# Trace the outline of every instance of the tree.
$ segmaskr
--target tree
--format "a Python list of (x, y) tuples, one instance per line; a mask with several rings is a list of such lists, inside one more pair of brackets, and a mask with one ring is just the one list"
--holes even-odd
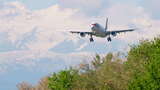
[(73, 88), (73, 83), (76, 77), (77, 73), (76, 71), (71, 69), (72, 70), (65, 70), (58, 72), (60, 73), (55, 73), (50, 77), (49, 78), (49, 86), (48, 87), (52, 90), (71, 90), (72, 86)]
[(145, 41), (141, 42), (141, 44), (137, 46), (132, 47), (132, 48), (129, 53), (128, 58), (128, 59), (127, 63), (130, 68), (130, 69), (132, 72), (132, 78), (130, 82), (129, 83), (129, 90), (160, 90), (160, 38), (156, 38), (152, 41)]

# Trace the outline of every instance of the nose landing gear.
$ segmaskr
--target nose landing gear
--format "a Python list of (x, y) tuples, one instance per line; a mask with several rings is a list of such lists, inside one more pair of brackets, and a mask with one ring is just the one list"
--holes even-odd
[(91, 34), (90, 38), (90, 42), (94, 42), (94, 40)]

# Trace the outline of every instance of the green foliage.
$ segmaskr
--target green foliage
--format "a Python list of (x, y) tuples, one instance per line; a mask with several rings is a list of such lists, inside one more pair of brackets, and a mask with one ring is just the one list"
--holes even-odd
[(98, 53), (92, 62), (93, 67), (96, 69), (101, 66), (103, 62), (100, 56), (99, 57)]
[(131, 51), (129, 52), (128, 59), (127, 63), (130, 68), (129, 70), (131, 70), (133, 74), (132, 73), (131, 81), (129, 83), (129, 90), (160, 90), (160, 39), (158, 38), (156, 38), (152, 41), (143, 41), (140, 45), (132, 47)]
[(48, 87), (52, 90), (70, 90), (72, 88), (74, 80), (76, 77), (76, 71), (72, 70), (65, 70), (63, 71), (58, 72), (60, 73), (55, 73), (50, 77), (49, 78), (49, 83)]
[[(96, 56), (90, 65), (88, 64), (80, 64), (80, 68), (77, 70), (68, 70), (60, 71), (59, 73), (55, 73), (51, 76), (49, 78), (49, 88), (52, 90), (125, 90), (122, 88), (126, 88), (127, 80), (125, 80), (125, 77), (127, 77), (123, 75), (125, 72), (123, 68), (123, 64), (121, 64), (122, 62), (117, 60), (113, 61), (112, 60), (114, 56), (110, 53), (103, 58), (102, 58), (98, 55), (96, 55)], [(124, 83), (121, 83), (122, 82)]]

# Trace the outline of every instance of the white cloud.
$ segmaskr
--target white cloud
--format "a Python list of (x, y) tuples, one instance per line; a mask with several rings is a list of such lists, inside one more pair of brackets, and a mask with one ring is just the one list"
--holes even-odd
[[(3, 7), (8, 9), (2, 9), (2, 11), (8, 11), (7, 14), (1, 15), (4, 16), (11, 15), (11, 19), (7, 18), (9, 17), (5, 17), (2, 19), (0, 19), (0, 27), (2, 31), (0, 32), (8, 32), (8, 39), (13, 43), (17, 44), (21, 43), (27, 43), (23, 45), (29, 49), (45, 49), (47, 50), (57, 44), (65, 40), (67, 37), (68, 36), (60, 30), (67, 31), (67, 27), (75, 27), (79, 28), (80, 27), (85, 26), (84, 22), (76, 20), (76, 17), (74, 20), (74, 16), (76, 13), (77, 12), (73, 9), (65, 9), (61, 10), (58, 5), (55, 5), (46, 9), (34, 11), (30, 11), (25, 8), (24, 6), (17, 2), (15, 3), (10, 3), (6, 5)], [(33, 32), (35, 31), (34, 35), (35, 37), (33, 41), (31, 40), (27, 42), (28, 43), (22, 41), (24, 41), (24, 38), (30, 38), (30, 36), (27, 37), (26, 34), (29, 33)], [(14, 16), (12, 11), (14, 11), (14, 13), (18, 13), (18, 15)], [(8, 7), (16, 7), (14, 8), (6, 8)], [(19, 11), (19, 9), (23, 8), (23, 9)], [(19, 45), (15, 45), (18, 47), (19, 47)]]
[[(60, 43), (64, 42), (66, 40), (77, 40), (70, 35), (69, 34), (69, 30), (66, 29), (74, 27), (80, 28), (84, 28), (88, 27), (84, 25), (89, 22), (81, 19), (86, 18), (81, 16), (78, 19), (76, 15), (77, 10), (73, 9), (62, 9), (57, 5), (52, 6), (46, 9), (31, 11), (29, 10), (20, 3), (18, 2), (10, 2), (12, 3), (7, 3), (2, 6), (3, 7), (0, 11), (0, 16), (4, 17), (0, 19), (0, 33), (4, 33), (3, 32), (7, 33), (4, 39), (6, 40), (7, 37), (7, 40), (12, 43), (11, 44), (15, 45), (18, 50), (13, 51), (1, 52), (0, 55), (1, 56), (0, 63), (1, 72), (4, 68), (4, 66), (8, 68), (10, 66), (12, 66), (12, 64), (25, 66), (27, 67), (36, 66), (41, 61), (36, 61), (37, 59), (46, 58), (52, 59), (55, 60), (62, 60), (59, 62), (66, 62), (62, 64), (64, 64), (68, 66), (72, 64), (74, 64), (74, 62), (79, 62), (81, 57), (84, 57), (85, 53), (82, 53), (81, 55), (77, 53), (73, 54), (72, 53), (68, 54), (62, 54), (62, 55), (55, 52), (50, 52), (49, 50)], [(71, 61), (77, 58), (79, 60)], [(76, 41), (75, 44), (77, 43)]]

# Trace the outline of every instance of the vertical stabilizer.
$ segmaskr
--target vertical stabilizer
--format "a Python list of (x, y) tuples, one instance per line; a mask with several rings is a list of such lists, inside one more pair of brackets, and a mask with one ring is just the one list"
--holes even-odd
[(106, 24), (105, 29), (107, 32), (108, 26), (108, 17), (106, 20)]

